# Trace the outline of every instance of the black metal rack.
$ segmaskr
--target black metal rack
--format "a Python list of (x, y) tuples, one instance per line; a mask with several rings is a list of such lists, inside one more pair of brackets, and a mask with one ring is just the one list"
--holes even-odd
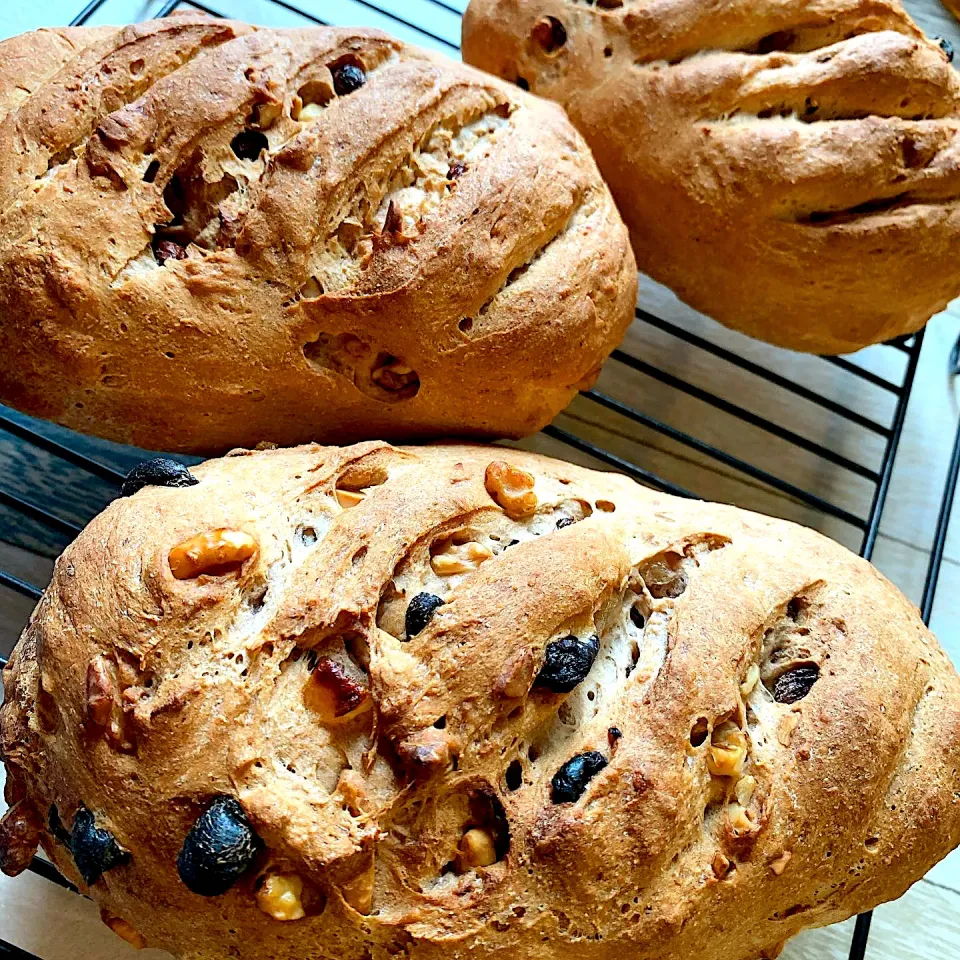
[[(719, 363), (730, 376), (746, 376), (812, 406), (824, 416), (837, 417), (847, 431), (861, 431), (880, 438), (882, 453), (875, 465), (866, 465), (783, 425), (775, 417), (762, 415), (622, 349), (614, 352), (607, 369), (629, 371), (792, 447), (869, 486), (870, 502), (867, 513), (804, 488), (601, 389), (590, 390), (577, 401), (582, 411), (602, 411), (622, 422), (626, 431), (642, 430), (662, 438), (817, 513), (840, 522), (856, 533), (862, 557), (873, 556), (924, 340), (923, 333), (893, 341), (878, 349), (901, 355), (904, 366), (899, 381), (879, 375), (849, 358), (823, 357), (810, 362), (831, 365), (854, 385), (881, 391), (893, 398), (893, 407), (884, 421), (868, 416), (768, 366), (715, 343), (681, 324), (638, 308), (635, 322), (680, 346)], [(369, 23), (455, 56), (458, 52), (459, 18), (468, 0), (249, 0), (245, 5), (272, 12), (272, 24), (300, 25), (328, 23), (320, 14), (337, 15), (337, 22)], [(0, 408), (0, 440), (18, 444), (46, 470), (74, 470), (87, 494), (88, 512), (101, 510), (114, 495), (127, 467), (141, 458), (136, 451), (122, 452)], [(66, 518), (60, 501), (55, 496), (31, 500), (8, 490), (0, 478), (0, 540), (10, 539), (48, 557), (55, 555), (82, 529), (75, 510)], [(641, 482), (676, 495), (710, 497), (710, 490), (691, 491), (581, 434), (576, 419), (547, 427), (543, 434), (579, 454), (622, 471)], [(931, 614), (960, 467), (960, 428), (951, 455), (929, 558), (920, 607), (925, 622)], [(216, 16), (239, 14), (235, 0), (168, 0), (161, 5), (155, 1), (144, 6), (144, 15), (166, 16), (179, 8), (201, 10)], [(0, 591), (10, 591), (36, 601), (42, 588), (0, 567)], [(858, 917), (850, 949), (850, 960), (865, 960), (871, 919), (869, 914)], [(109, 16), (112, 0), (91, 0), (75, 17), (72, 24), (81, 26), (97, 16)], [(47, 861), (36, 857), (30, 869), (39, 876), (77, 892)], [(0, 939), (0, 960), (39, 960), (36, 956)]]

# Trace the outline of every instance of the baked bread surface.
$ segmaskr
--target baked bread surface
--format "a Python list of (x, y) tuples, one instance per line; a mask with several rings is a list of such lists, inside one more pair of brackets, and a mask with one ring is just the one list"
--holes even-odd
[(960, 82), (945, 49), (924, 36), (895, 0), (723, 0), (713, 3), (681, 0), (472, 0), (463, 20), (464, 59), (561, 103), (588, 142), (628, 224), (639, 267), (697, 309), (751, 336), (806, 352), (843, 353), (916, 330), (960, 292), (960, 137)]
[[(145, 488), (110, 505), (64, 553), (7, 670), (0, 726), (11, 810), (0, 828), (0, 861), (10, 873), (26, 865), (37, 839), (65, 875), (88, 890), (118, 933), (187, 958), (450, 958), (507, 957), (744, 960), (775, 956), (783, 942), (805, 927), (830, 923), (899, 895), (960, 841), (960, 680), (914, 607), (870, 565), (813, 531), (727, 506), (683, 501), (643, 489), (627, 479), (512, 450), (471, 446), (400, 448), (374, 442), (340, 449), (311, 446), (230, 456), (195, 468), (196, 486)], [(177, 871), (198, 883), (196, 824), (211, 832), (211, 811), (237, 810), (249, 829), (243, 871), (212, 899), (190, 892)]]
[(128, 27), (39, 31), (0, 43), (0, 400), (74, 428), (149, 448), (220, 452), (237, 445), (448, 435), (520, 435), (537, 430), (593, 379), (633, 316), (637, 276), (626, 230), (582, 140), (558, 108), (460, 64), (408, 47), (377, 31), (329, 28), (269, 30), (197, 15), (181, 15)]

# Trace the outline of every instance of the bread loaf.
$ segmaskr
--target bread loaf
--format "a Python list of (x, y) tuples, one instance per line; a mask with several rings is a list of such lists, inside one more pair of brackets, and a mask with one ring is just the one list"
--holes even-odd
[(925, 38), (896, 0), (588, 0), (472, 0), (463, 22), (464, 59), (563, 104), (591, 147), (627, 222), (640, 268), (671, 288), (687, 303), (735, 329), (785, 347), (816, 353), (842, 353), (915, 331), (960, 291), (960, 80), (949, 62), (953, 49)]
[(521, 435), (539, 429), (592, 379), (634, 315), (636, 272), (627, 234), (585, 144), (558, 108), (454, 62), (405, 46), (377, 31), (340, 29), (256, 30), (240, 23), (190, 14), (119, 29), (39, 31), (0, 43), (0, 400), (27, 412), (115, 440), (152, 448), (221, 452), (237, 444), (448, 435)]
[(790, 936), (895, 898), (960, 841), (960, 681), (914, 607), (871, 566), (815, 532), (726, 506), (684, 501), (648, 491), (625, 479), (506, 449), (460, 446), (402, 449), (368, 443), (341, 449), (313, 446), (229, 456), (194, 469), (147, 468), (126, 489), (157, 482), (111, 504), (64, 553), (8, 668), (0, 724), (11, 808), (0, 829), (0, 860), (11, 873), (25, 865), (39, 840), (60, 869), (99, 903), (109, 924), (126, 938), (197, 960), (556, 958), (560, 960), (753, 960), (772, 957)]

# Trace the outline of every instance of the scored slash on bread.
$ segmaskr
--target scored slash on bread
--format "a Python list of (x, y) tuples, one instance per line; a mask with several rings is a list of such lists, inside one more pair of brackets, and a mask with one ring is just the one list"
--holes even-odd
[(239, 444), (391, 437), (522, 435), (537, 430), (593, 378), (633, 317), (637, 275), (626, 231), (587, 148), (560, 110), (467, 67), (399, 43), (378, 31), (324, 28), (271, 30), (186, 14), (114, 30), (37, 32), (0, 43), (0, 63), (34, 60), (23, 76), (0, 65), (0, 351), (0, 397), (4, 402), (82, 430), (151, 449), (221, 451)]
[[(650, 960), (757, 960), (806, 927), (834, 922), (897, 896), (960, 841), (960, 680), (911, 603), (866, 562), (813, 531), (727, 506), (678, 500), (629, 481), (519, 451), (471, 446), (399, 448), (373, 441), (352, 447), (243, 452), (193, 468), (196, 485), (146, 486), (112, 504), (66, 551), (6, 671), (0, 727), (11, 811), (0, 827), (0, 862), (12, 873), (25, 866), (38, 841), (75, 883), (77, 822), (116, 856), (100, 858), (88, 891), (120, 934), (186, 957), (246, 960), (404, 955), (414, 960), (546, 956), (560, 960), (610, 960), (630, 954)], [(225, 567), (219, 549), (198, 549), (188, 577), (170, 568), (180, 546), (216, 531), (256, 544)], [(523, 492), (523, 509), (511, 511), (506, 489)], [(339, 492), (363, 492), (344, 508)]]
[(472, 0), (463, 20), (464, 59), (562, 104), (589, 144), (629, 226), (639, 266), (692, 306), (733, 328), (787, 348), (819, 353), (842, 353), (915, 331), (960, 292), (960, 80), (951, 63), (951, 47), (926, 38), (896, 0), (729, 0), (711, 4), (685, 0), (581, 2), (577, 0)]

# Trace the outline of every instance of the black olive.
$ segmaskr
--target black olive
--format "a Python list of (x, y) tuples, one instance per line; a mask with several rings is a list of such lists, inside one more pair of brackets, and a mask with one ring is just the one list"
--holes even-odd
[(939, 45), (947, 56), (948, 62), (952, 62), (954, 58), (954, 47), (951, 41), (945, 38), (939, 38)]
[(225, 893), (251, 865), (259, 849), (260, 841), (253, 831), (241, 806), (234, 797), (221, 796), (216, 798), (208, 808), (198, 819), (185, 838), (177, 860), (178, 873), (189, 890), (202, 896), (213, 897)]
[(130, 496), (147, 486), (162, 486), (180, 488), (192, 486), (199, 483), (198, 479), (182, 464), (167, 458), (159, 457), (138, 464), (128, 474), (120, 488), (120, 497)]
[(405, 613), (405, 630), (408, 639), (418, 634), (429, 624), (438, 608), (445, 603), (441, 598), (426, 592), (420, 592), (410, 602)]
[(69, 849), (71, 841), (70, 834), (66, 829), (62, 822), (56, 805), (52, 805), (49, 810), (48, 821), (50, 832), (54, 837), (58, 841)]
[(608, 738), (612, 741), (616, 741), (620, 739), (623, 735), (621, 730), (617, 727), (610, 727), (608, 730)]
[(236, 156), (243, 160), (254, 161), (258, 159), (262, 150), (269, 150), (269, 142), (265, 134), (257, 130), (244, 130), (237, 134), (231, 142), (231, 147)]
[(129, 854), (120, 848), (112, 834), (106, 830), (96, 827), (93, 814), (85, 808), (81, 807), (74, 819), (69, 845), (77, 868), (87, 886), (94, 885), (103, 873), (129, 860)]
[(561, 517), (556, 524), (556, 529), (563, 529), (574, 524), (577, 521), (573, 518), (569, 517)]
[(595, 635), (582, 642), (572, 635), (552, 642), (546, 646), (544, 663), (535, 681), (535, 686), (546, 687), (556, 693), (567, 693), (574, 689), (588, 674), (599, 652), (599, 639)]
[(820, 674), (819, 667), (815, 664), (802, 664), (785, 672), (778, 677), (774, 686), (774, 698), (778, 703), (791, 704), (804, 698), (810, 691), (819, 678)]
[(555, 804), (576, 802), (583, 794), (589, 781), (607, 766), (608, 761), (600, 752), (591, 751), (574, 756), (563, 765), (552, 778), (552, 802)]
[(366, 76), (362, 68), (348, 63), (338, 65), (333, 68), (332, 73), (335, 92), (339, 96), (343, 96), (353, 92), (363, 86), (366, 82)]

